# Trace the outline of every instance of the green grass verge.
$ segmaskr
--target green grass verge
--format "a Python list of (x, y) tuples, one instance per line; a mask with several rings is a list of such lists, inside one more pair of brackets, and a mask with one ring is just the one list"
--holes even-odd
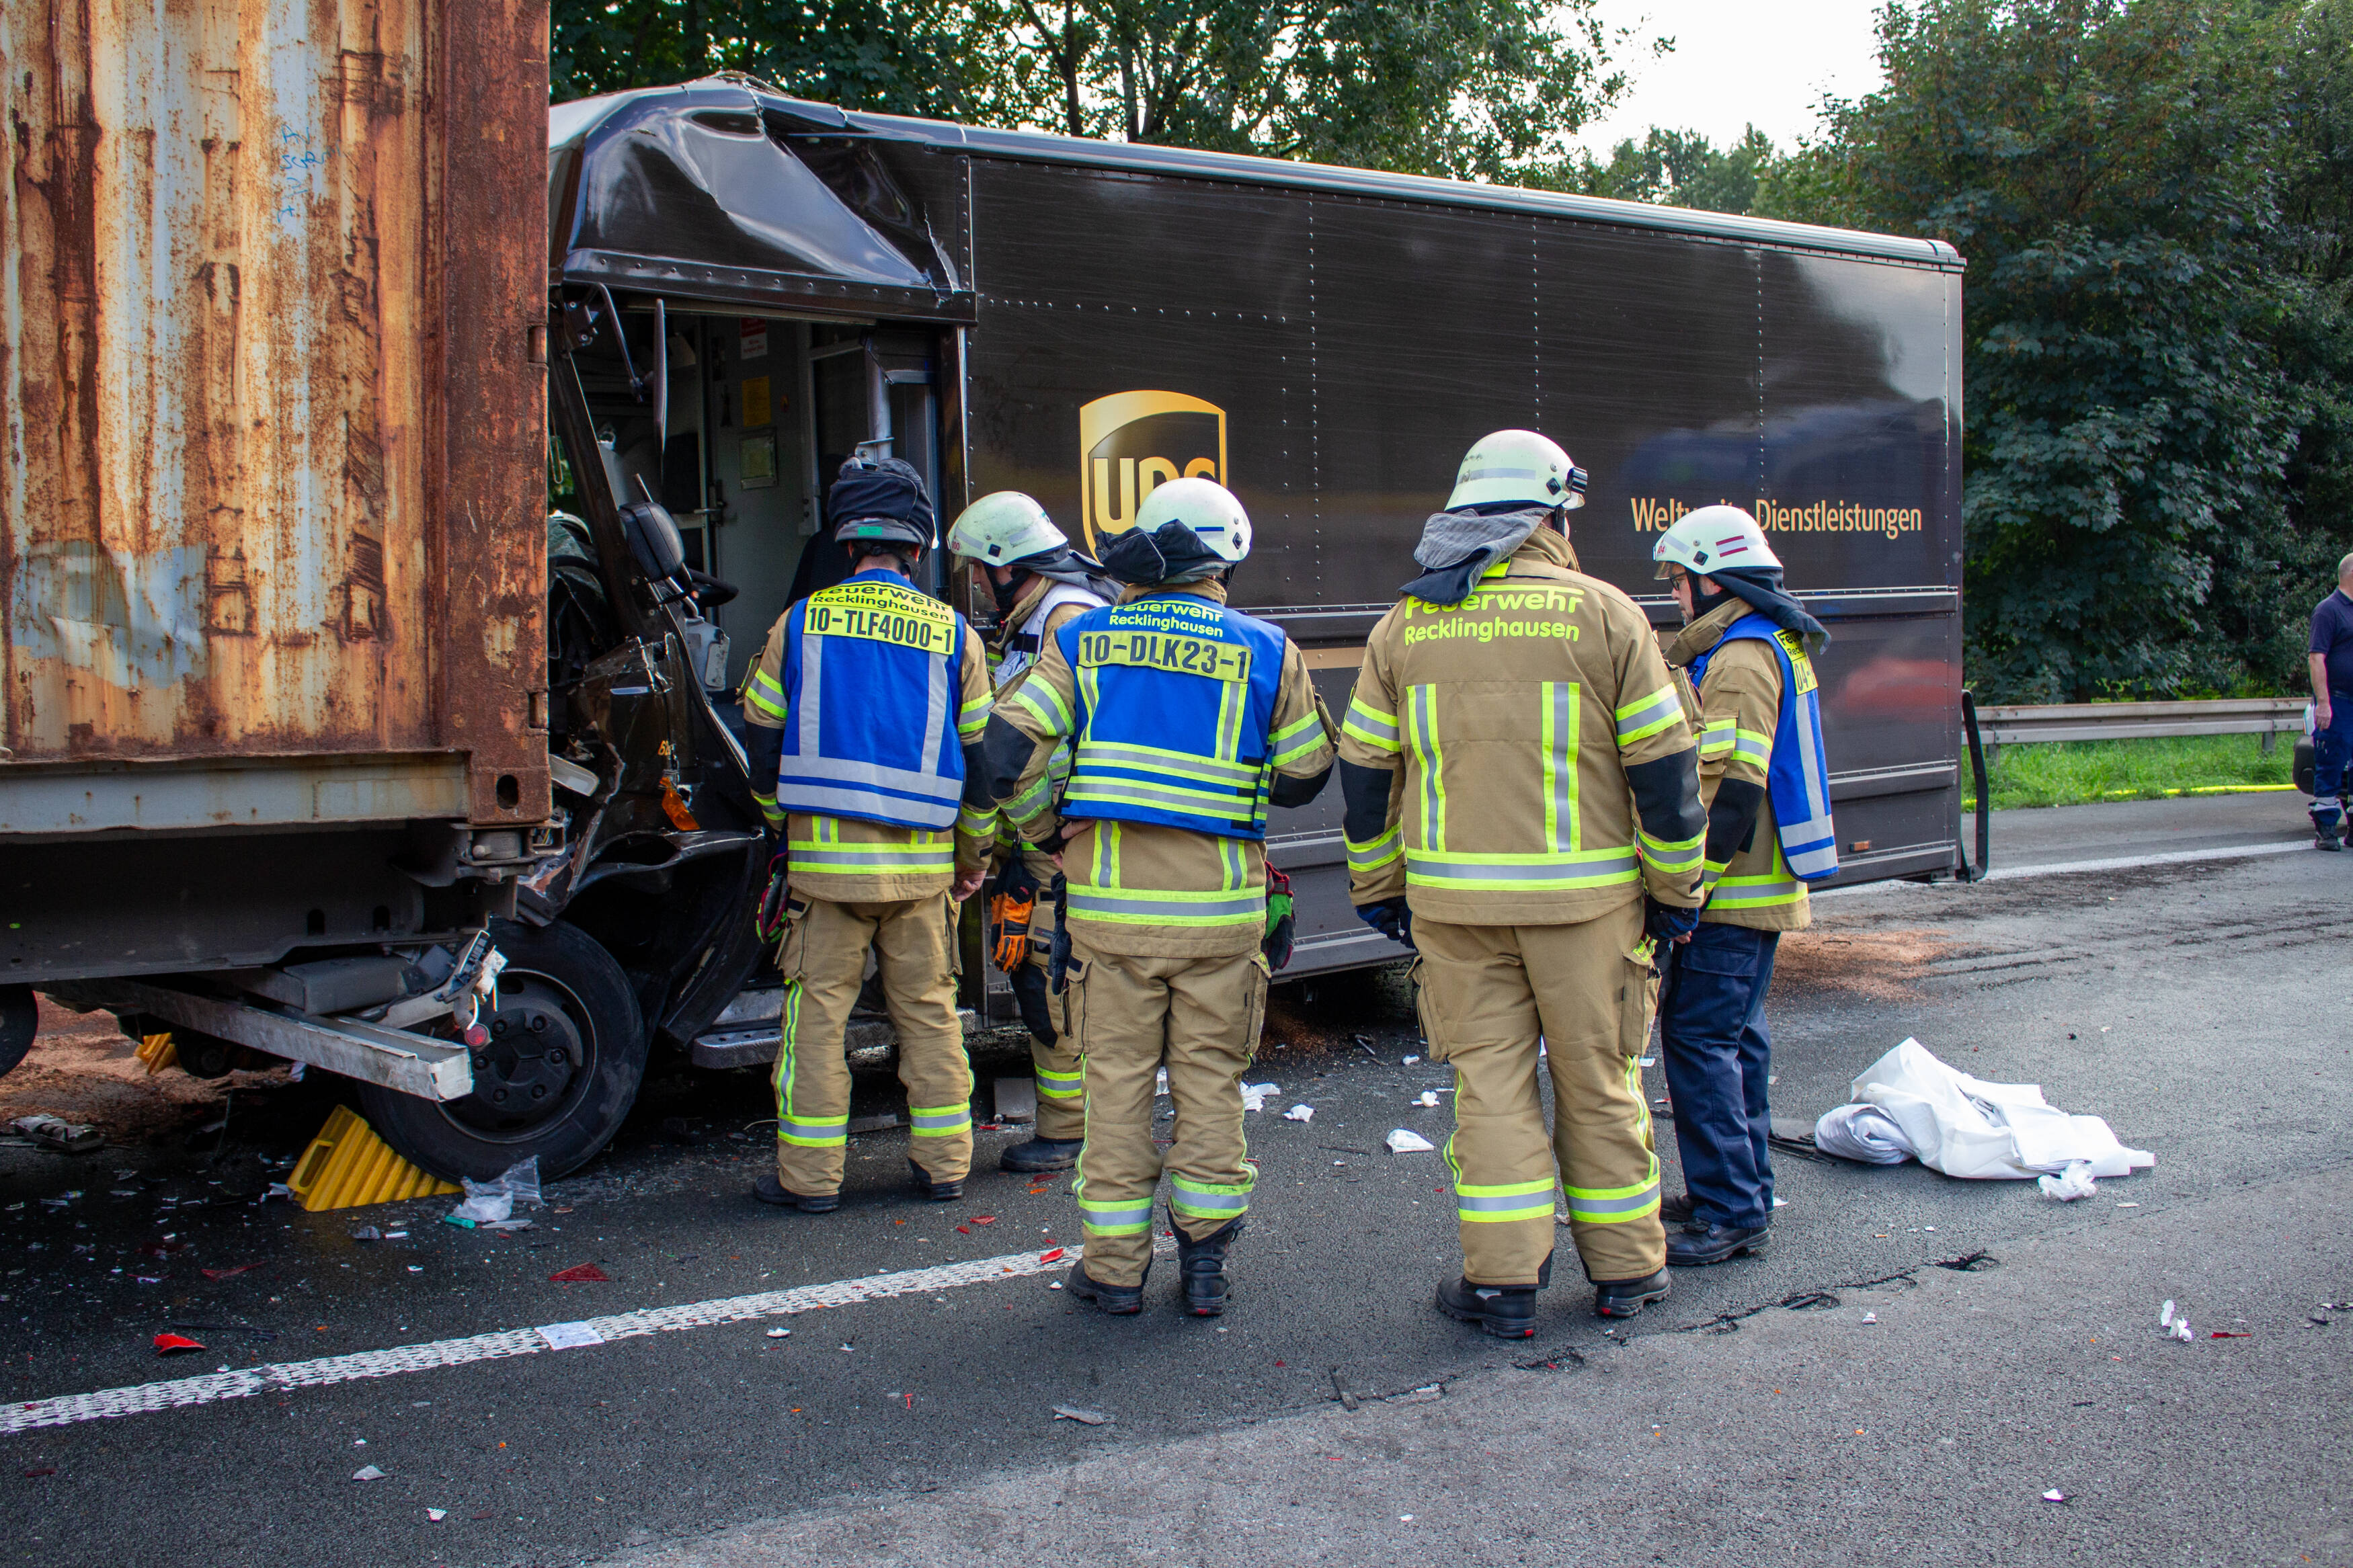
[[(2292, 789), (2293, 735), (2280, 736), (2272, 753), (2263, 753), (2258, 735), (2229, 735), (2073, 742), (2048, 742), (2001, 746), (1989, 767), (1989, 786), (1994, 810), (2201, 794)], [(1964, 763), (1964, 810), (1976, 810), (1974, 787)]]

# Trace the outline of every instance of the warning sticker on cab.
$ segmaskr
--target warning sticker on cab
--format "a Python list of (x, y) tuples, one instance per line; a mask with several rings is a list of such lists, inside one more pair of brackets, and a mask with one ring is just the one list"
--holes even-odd
[(1188, 674), (1223, 681), (1242, 682), (1249, 679), (1250, 653), (1247, 647), (1159, 632), (1115, 631), (1086, 633), (1078, 639), (1081, 667), (1133, 666)]
[(843, 584), (811, 595), (805, 612), (804, 631), (810, 634), (860, 637), (912, 647), (944, 657), (954, 652), (956, 616), (951, 607), (918, 592), (881, 584)]

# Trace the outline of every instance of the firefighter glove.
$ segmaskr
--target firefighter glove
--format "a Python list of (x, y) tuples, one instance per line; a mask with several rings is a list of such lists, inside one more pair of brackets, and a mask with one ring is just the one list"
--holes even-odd
[(1410, 949), (1416, 948), (1411, 936), (1411, 914), (1406, 897), (1398, 896), (1356, 908), (1358, 917), (1368, 926), (1395, 942)]
[(1646, 897), (1644, 924), (1647, 934), (1659, 942), (1671, 943), (1692, 933), (1698, 922), (1699, 910), (1666, 904)]
[(1266, 868), (1266, 919), (1261, 951), (1271, 972), (1285, 969), (1292, 957), (1295, 930), (1294, 902), (1289, 876), (1269, 864)]

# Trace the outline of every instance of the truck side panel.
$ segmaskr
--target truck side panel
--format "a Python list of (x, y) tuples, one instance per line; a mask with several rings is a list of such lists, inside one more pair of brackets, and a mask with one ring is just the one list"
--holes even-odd
[(115, 0), (28, 0), (0, 18), (11, 171), (0, 192), (0, 763), (22, 764), (470, 752), (467, 805), (476, 822), (532, 822), (545, 816), (543, 481), (543, 160), (547, 13), (532, 0), (209, 0), (161, 9)]

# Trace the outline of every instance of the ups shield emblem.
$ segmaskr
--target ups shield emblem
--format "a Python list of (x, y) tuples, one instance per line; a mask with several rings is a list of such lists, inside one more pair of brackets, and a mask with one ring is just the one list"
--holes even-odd
[(1215, 405), (1184, 394), (1164, 391), (1131, 391), (1096, 399), (1080, 410), (1082, 484), (1084, 524), (1090, 551), (1098, 549), (1103, 537), (1132, 527), (1144, 499), (1159, 484), (1183, 477), (1204, 477), (1228, 484), (1226, 413)]

